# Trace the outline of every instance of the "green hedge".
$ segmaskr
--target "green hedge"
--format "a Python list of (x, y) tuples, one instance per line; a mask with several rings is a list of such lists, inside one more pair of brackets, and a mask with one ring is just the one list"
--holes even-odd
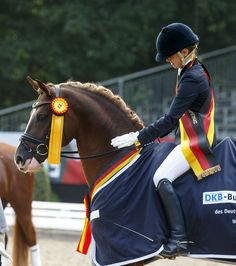
[(59, 201), (59, 200), (56, 194), (52, 192), (52, 191), (49, 178), (47, 174), (43, 168), (35, 173), (35, 178), (33, 196), (33, 200), (42, 201)]

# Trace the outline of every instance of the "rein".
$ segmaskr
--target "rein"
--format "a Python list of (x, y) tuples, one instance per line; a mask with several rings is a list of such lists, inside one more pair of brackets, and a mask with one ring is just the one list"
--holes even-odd
[(78, 160), (82, 160), (98, 158), (107, 156), (111, 154), (113, 154), (121, 150), (117, 148), (118, 149), (116, 149), (109, 151), (99, 154), (87, 156), (80, 156), (76, 157), (65, 155), (66, 154), (76, 154), (79, 152), (77, 151), (62, 151), (61, 153), (61, 157), (66, 158)]

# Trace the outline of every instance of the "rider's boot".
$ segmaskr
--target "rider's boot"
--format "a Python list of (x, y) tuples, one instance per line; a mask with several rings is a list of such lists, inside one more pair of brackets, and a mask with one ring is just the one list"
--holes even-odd
[(5, 235), (4, 233), (0, 233), (0, 255), (5, 257), (11, 261), (12, 261), (12, 258), (8, 253), (5, 248)]
[(165, 210), (168, 222), (170, 232), (170, 236), (167, 243), (164, 246), (164, 250), (158, 255), (160, 255), (166, 258), (169, 258), (181, 255), (186, 255), (188, 250), (187, 247), (186, 234), (184, 220), (182, 211), (179, 200), (175, 192), (171, 182), (167, 179), (162, 179), (159, 183), (157, 189), (158, 192)]

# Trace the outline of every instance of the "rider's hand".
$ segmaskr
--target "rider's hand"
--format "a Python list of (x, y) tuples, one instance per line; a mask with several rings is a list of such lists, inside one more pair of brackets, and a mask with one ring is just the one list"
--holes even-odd
[(121, 148), (130, 146), (136, 143), (137, 141), (138, 143), (138, 138), (137, 138), (139, 134), (139, 132), (137, 131), (135, 132), (131, 132), (127, 134), (121, 135), (123, 136), (118, 136), (112, 139), (111, 141), (111, 145), (114, 147)]

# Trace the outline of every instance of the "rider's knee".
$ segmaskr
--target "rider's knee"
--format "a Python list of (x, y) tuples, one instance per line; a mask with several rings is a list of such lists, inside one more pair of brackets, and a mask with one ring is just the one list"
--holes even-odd
[(166, 179), (172, 183), (172, 181), (169, 177), (165, 176), (160, 176), (155, 174), (153, 178), (153, 181), (156, 188), (158, 188), (159, 185), (162, 180)]

